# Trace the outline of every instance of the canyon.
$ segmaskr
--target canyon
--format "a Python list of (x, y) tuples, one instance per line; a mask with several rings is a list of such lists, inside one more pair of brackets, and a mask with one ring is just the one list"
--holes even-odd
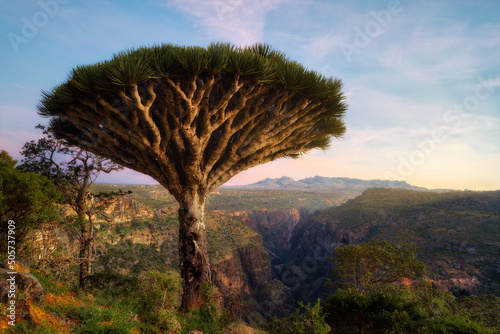
[[(432, 285), (462, 295), (491, 293), (500, 296), (500, 229), (500, 192), (433, 192), (421, 190), (386, 188), (371, 188), (361, 193), (345, 194), (275, 189), (228, 189), (220, 188), (209, 200), (206, 224), (213, 281), (220, 295), (220, 303), (249, 323), (257, 323), (274, 315), (283, 316), (295, 310), (297, 301), (314, 301), (332, 291), (324, 285), (327, 278), (333, 279), (333, 265), (329, 258), (334, 256), (336, 247), (366, 242), (372, 239), (416, 246), (416, 256), (428, 266), (426, 278)], [(96, 224), (94, 275), (111, 272), (121, 275), (135, 275), (154, 270), (178, 270), (176, 202), (158, 186), (133, 186), (133, 194), (121, 199), (94, 217)], [(75, 246), (76, 240), (69, 229), (61, 226), (38, 230), (29, 237), (41, 263), (54, 257), (54, 253)], [(107, 189), (119, 186), (97, 185)]]

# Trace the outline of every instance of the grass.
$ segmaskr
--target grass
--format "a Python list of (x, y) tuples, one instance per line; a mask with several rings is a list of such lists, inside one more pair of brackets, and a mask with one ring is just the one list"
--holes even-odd
[[(98, 334), (173, 333), (183, 334), (195, 330), (200, 330), (206, 333), (221, 333), (223, 328), (228, 325), (227, 314), (223, 312), (213, 303), (208, 303), (198, 310), (185, 313), (178, 311), (180, 305), (181, 281), (179, 273), (172, 271), (162, 273), (154, 271), (138, 275), (100, 275), (100, 286), (89, 286), (85, 292), (79, 291), (75, 293), (74, 288), (61, 282), (53, 281), (50, 276), (40, 272), (36, 274), (42, 283), (47, 293), (38, 303), (28, 305), (23, 311), (27, 316), (17, 322), (14, 328), (3, 326), (0, 329), (6, 328), (5, 333), (52, 333)], [(206, 288), (206, 293), (211, 294), (210, 289)]]

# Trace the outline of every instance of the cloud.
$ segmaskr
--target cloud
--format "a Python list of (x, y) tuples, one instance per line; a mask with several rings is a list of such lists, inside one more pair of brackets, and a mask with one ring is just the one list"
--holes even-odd
[(37, 116), (33, 108), (22, 107), (13, 105), (8, 105), (2, 104), (0, 107), (0, 146), (16, 159), (22, 158), (19, 153), (26, 142), (37, 139), (43, 136), (41, 131), (34, 129), (37, 124), (45, 123), (44, 119)]
[(412, 18), (412, 11), (408, 10), (403, 17), (404, 23), (395, 24), (394, 28), (403, 28), (405, 29), (391, 31), (387, 39), (382, 38), (372, 41), (370, 50), (357, 59), (362, 62), (369, 62), (386, 70), (393, 71), (404, 80), (422, 84), (441, 85), (448, 85), (453, 86), (465, 80), (476, 79), (477, 75), (483, 72), (490, 72), (495, 61), (493, 57), (500, 52), (500, 40), (497, 36), (500, 25), (488, 23), (476, 26), (468, 22), (452, 22), (443, 25), (436, 17), (427, 20)]
[(168, 4), (176, 8), (196, 21), (201, 23), (201, 28), (205, 30), (209, 36), (214, 39), (220, 39), (242, 46), (252, 44), (263, 40), (263, 33), (266, 14), (282, 4), (285, 0), (217, 0), (213, 1), (195, 0), (169, 0)]
[(309, 43), (306, 43), (306, 47), (303, 49), (311, 50), (315, 51), (310, 53), (313, 58), (323, 58), (333, 51), (339, 49), (342, 44), (346, 43), (346, 39), (343, 35), (335, 34), (328, 34), (315, 38), (311, 39)]
[[(372, 3), (366, 6), (343, 8), (341, 20), (333, 20), (324, 25), (326, 29), (314, 35), (309, 42), (304, 43), (303, 52), (314, 61), (335, 61), (337, 69), (343, 64), (345, 71), (359, 70), (360, 77), (373, 76), (392, 77), (391, 81), (400, 86), (410, 82), (414, 85), (429, 85), (437, 87), (444, 85), (454, 86), (468, 80), (474, 80), (482, 73), (492, 73), (492, 65), (497, 63), (495, 58), (500, 51), (499, 24), (495, 22), (472, 22), (466, 19), (458, 21), (447, 3), (426, 3), (426, 13), (422, 12), (421, 6), (405, 1), (400, 3), (399, 11), (391, 15), (383, 21), (380, 17), (380, 13), (388, 13), (389, 2)], [(378, 27), (381, 32), (377, 34), (369, 34), (370, 27)]]

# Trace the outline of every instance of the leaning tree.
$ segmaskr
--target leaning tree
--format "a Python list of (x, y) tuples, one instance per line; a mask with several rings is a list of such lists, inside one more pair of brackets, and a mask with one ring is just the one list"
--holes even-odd
[(167, 189), (179, 203), (179, 244), (180, 266), (183, 283), (182, 307), (186, 309), (198, 307), (203, 301), (202, 285), (210, 282), (210, 271), (204, 217), (207, 196), (215, 189), (240, 172), (254, 166), (285, 157), (294, 158), (313, 149), (327, 149), (333, 136), (338, 138), (346, 131), (342, 118), (346, 110), (341, 81), (307, 69), (263, 43), (240, 49), (225, 43), (214, 43), (205, 48), (165, 44), (117, 53), (111, 60), (74, 68), (67, 81), (44, 93), (38, 109), (41, 115), (51, 118), (51, 126), (56, 136), (63, 138), (75, 145), (129, 168), (151, 176)]

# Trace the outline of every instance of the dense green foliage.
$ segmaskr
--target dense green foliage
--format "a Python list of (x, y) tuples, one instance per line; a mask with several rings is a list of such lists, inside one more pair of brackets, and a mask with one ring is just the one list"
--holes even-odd
[[(422, 278), (424, 264), (417, 260), (408, 249), (397, 247), (388, 243), (373, 242), (368, 244), (339, 247), (337, 251), (338, 257), (332, 259), (337, 266), (336, 272), (340, 282), (336, 285), (341, 286), (335, 293), (329, 295), (322, 304), (325, 320), (333, 328), (335, 333), (444, 333), (481, 334), (496, 333), (500, 328), (500, 318), (498, 310), (500, 298), (492, 296), (458, 298), (447, 292), (432, 288)], [(373, 275), (372, 271), (378, 273), (378, 268), (384, 268), (389, 271), (391, 280), (379, 280), (377, 275)], [(376, 268), (367, 264), (376, 263)], [(402, 267), (403, 271), (394, 270)], [(394, 260), (402, 263), (397, 265)]]
[(264, 325), (264, 328), (271, 334), (307, 334), (311, 333), (318, 334), (323, 334), (330, 333), (330, 327), (324, 322), (325, 315), (321, 307), (320, 299), (312, 307), (310, 303), (305, 304), (299, 301), (299, 308), (294, 313), (287, 317), (281, 319), (274, 317), (269, 323)]
[(337, 285), (344, 288), (348, 288), (353, 287), (362, 293), (376, 289), (382, 288), (390, 284), (400, 281), (405, 278), (410, 279), (414, 279), (421, 278), (425, 272), (425, 264), (415, 258), (414, 251), (407, 247), (398, 247), (394, 244), (372, 240), (367, 244), (363, 244), (339, 247), (335, 251), (335, 256), (334, 260), (336, 267), (333, 275), (338, 278)]
[(13, 167), (18, 163), (18, 161), (12, 158), (7, 151), (3, 150), (0, 153), (0, 164), (2, 164), (2, 166)]
[(333, 328), (335, 333), (407, 333), (490, 334), (497, 333), (500, 328), (500, 318), (498, 310), (500, 305), (500, 298), (490, 295), (486, 295), (478, 297), (457, 297), (447, 292), (425, 286), (411, 289), (405, 287), (390, 286), (375, 290), (371, 294), (362, 293), (355, 288), (341, 289), (327, 298), (322, 305), (325, 315), (325, 321)]
[(10, 235), (15, 238), (17, 250), (18, 250), (23, 239), (30, 230), (39, 227), (41, 224), (55, 222), (59, 219), (59, 213), (56, 207), (57, 202), (61, 196), (56, 186), (47, 178), (36, 173), (24, 173), (15, 169), (14, 166), (15, 162), (4, 150), (0, 162), (0, 213), (1, 219), (0, 232), (1, 236), (0, 247), (1, 252), (5, 252), (7, 243), (8, 221), (11, 220), (15, 222), (15, 226), (14, 233)]
[(325, 321), (340, 333), (410, 333), (415, 332), (419, 322), (423, 318), (423, 314), (414, 298), (409, 298), (409, 290), (405, 288), (385, 287), (374, 291), (370, 294), (366, 294), (354, 288), (342, 289), (338, 290), (335, 294), (328, 296), (327, 300), (323, 303), (323, 309), (326, 314)]
[[(16, 327), (9, 328), (5, 333), (37, 333), (41, 334), (68, 333), (106, 333), (119, 334), (142, 333), (167, 333), (186, 334), (196, 330), (202, 331), (207, 334), (218, 334), (223, 332), (223, 328), (228, 325), (227, 313), (218, 307), (211, 296), (215, 293), (209, 288), (204, 289), (208, 302), (198, 310), (185, 313), (179, 312), (181, 292), (181, 279), (179, 273), (174, 271), (167, 271), (162, 273), (155, 271), (149, 271), (139, 275), (135, 274), (122, 275), (118, 274), (102, 274), (91, 276), (88, 292), (83, 294), (80, 290), (76, 296), (71, 285), (64, 282), (57, 282), (51, 277), (39, 272), (34, 272), (49, 294), (33, 307), (37, 307), (36, 316), (41, 325), (35, 326), (32, 321), (25, 319), (16, 323)], [(0, 303), (0, 316), (5, 316), (7, 307)]]
[(170, 44), (163, 44), (151, 47), (143, 47), (118, 53), (110, 60), (91, 65), (77, 67), (73, 69), (69, 81), (73, 87), (59, 87), (53, 90), (58, 93), (52, 103), (58, 103), (59, 99), (71, 98), (65, 94), (71, 94), (71, 89), (77, 89), (84, 92), (101, 91), (109, 90), (117, 87), (143, 83), (148, 80), (166, 76), (171, 77), (177, 77), (203, 73), (218, 74), (223, 73), (238, 74), (249, 77), (258, 82), (266, 85), (281, 84), (290, 90), (317, 97), (331, 97), (337, 95), (340, 81), (335, 79), (327, 78), (316, 72), (308, 70), (298, 63), (290, 60), (281, 52), (273, 50), (269, 45), (259, 44), (240, 49), (229, 44), (219, 43), (212, 43), (206, 48), (195, 46), (178, 46)]

